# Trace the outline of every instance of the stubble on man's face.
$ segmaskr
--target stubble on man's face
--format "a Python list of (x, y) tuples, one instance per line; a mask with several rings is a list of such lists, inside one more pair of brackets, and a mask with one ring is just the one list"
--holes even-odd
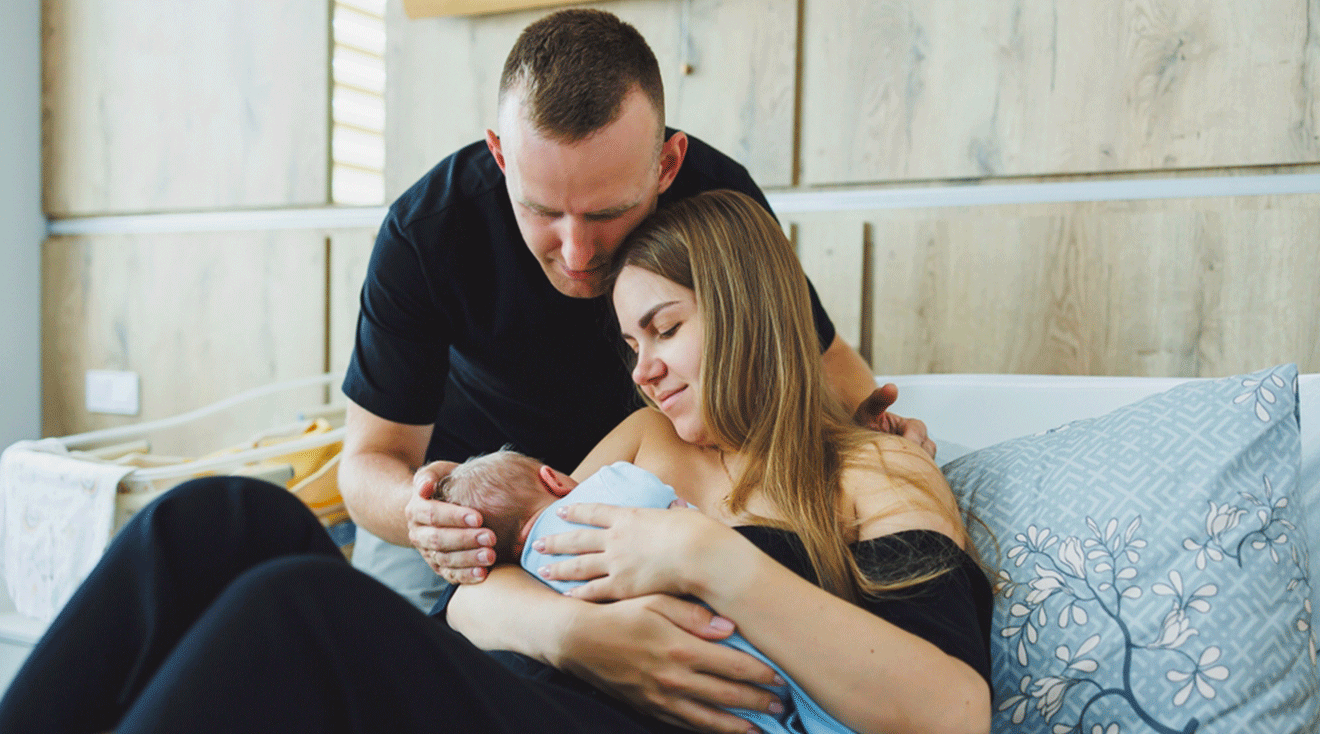
[(659, 191), (659, 159), (656, 153), (657, 120), (648, 100), (638, 91), (626, 98), (620, 117), (584, 140), (568, 143), (552, 140), (535, 131), (522, 112), (521, 102), (511, 95), (501, 112), (501, 129), (510, 131), (500, 138), (509, 193), (520, 231), (531, 253), (535, 256), (553, 287), (566, 296), (581, 298), (599, 297), (614, 254), (627, 235), (655, 209)]

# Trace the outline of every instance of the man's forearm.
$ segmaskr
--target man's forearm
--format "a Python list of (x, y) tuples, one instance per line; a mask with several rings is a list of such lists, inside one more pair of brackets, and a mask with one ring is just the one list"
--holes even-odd
[(397, 457), (378, 453), (344, 454), (339, 469), (339, 487), (353, 522), (386, 541), (401, 546), (409, 546), (408, 527), (404, 509), (412, 495), (413, 469)]
[(832, 394), (841, 401), (849, 412), (856, 410), (871, 394), (876, 389), (876, 382), (870, 368), (857, 352), (838, 335), (821, 357), (826, 382)]
[(408, 524), (405, 509), (414, 492), (413, 483), (414, 474), (424, 461), (432, 430), (430, 425), (419, 426), (397, 423), (377, 416), (349, 399), (347, 403), (345, 423), (346, 430), (338, 476), (340, 490), (348, 510), (355, 523), (388, 542), (409, 547)]

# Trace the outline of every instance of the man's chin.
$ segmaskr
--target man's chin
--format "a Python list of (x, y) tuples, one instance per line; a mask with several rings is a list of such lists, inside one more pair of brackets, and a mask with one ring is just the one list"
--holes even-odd
[(593, 273), (591, 277), (579, 279), (570, 277), (562, 272), (555, 271), (547, 273), (553, 287), (565, 296), (584, 299), (597, 297), (604, 294), (604, 274)]

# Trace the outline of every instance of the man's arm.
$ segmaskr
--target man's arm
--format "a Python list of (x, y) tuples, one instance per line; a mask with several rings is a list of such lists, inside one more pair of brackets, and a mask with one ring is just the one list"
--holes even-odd
[(391, 544), (416, 547), (435, 569), (438, 565), (447, 569), (442, 574), (448, 581), (473, 580), (472, 573), (484, 576), (486, 568), (477, 555), (485, 551), (493, 561), (493, 551), (485, 549), (495, 542), (491, 532), (481, 528), (482, 516), (475, 510), (430, 499), (437, 483), (454, 465), (449, 462), (436, 462), (422, 467), (433, 427), (402, 424), (383, 419), (349, 400), (346, 411), (346, 433), (339, 471), (339, 486), (353, 521)]
[(854, 349), (837, 334), (822, 356), (825, 379), (830, 390), (845, 406), (854, 411), (857, 422), (875, 430), (902, 436), (916, 443), (934, 458), (937, 446), (928, 437), (925, 424), (920, 420), (902, 417), (886, 411), (897, 398), (897, 388), (891, 384), (877, 388), (871, 369)]
[(837, 334), (822, 356), (822, 360), (826, 382), (832, 393), (847, 407), (854, 410), (870, 397), (876, 388), (875, 378), (870, 368), (855, 349), (854, 349)]

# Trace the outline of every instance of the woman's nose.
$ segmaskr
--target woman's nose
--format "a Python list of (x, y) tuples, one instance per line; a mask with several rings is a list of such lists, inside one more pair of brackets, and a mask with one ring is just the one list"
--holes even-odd
[(637, 385), (644, 385), (654, 381), (664, 376), (664, 366), (662, 361), (649, 353), (649, 350), (641, 349), (637, 355), (637, 362), (632, 372), (632, 378)]

